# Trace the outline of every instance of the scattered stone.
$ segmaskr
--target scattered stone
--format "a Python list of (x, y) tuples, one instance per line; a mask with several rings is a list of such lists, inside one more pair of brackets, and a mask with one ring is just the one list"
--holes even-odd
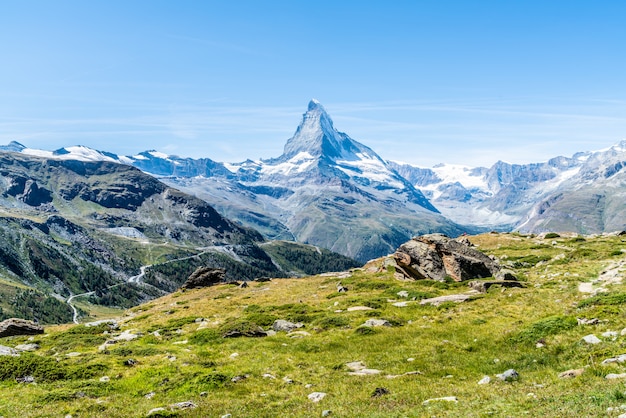
[(239, 356), (239, 353), (235, 353), (237, 352), (233, 353), (228, 357), (232, 358), (235, 358)]
[(458, 402), (458, 400), (456, 396), (450, 396), (446, 397), (434, 398), (426, 400), (421, 404), (423, 405), (427, 405), (432, 402), (441, 402), (439, 401), (448, 402)]
[(406, 362), (407, 360), (407, 362), (411, 362), (415, 361), (415, 358), (407, 358)]
[(149, 411), (148, 412), (148, 416), (162, 412), (167, 410), (163, 407), (157, 407), (159, 408), (154, 408)]
[(403, 298), (408, 298), (409, 296), (409, 292), (405, 290), (404, 290), (397, 292), (397, 296)]
[(103, 319), (105, 320), (101, 320), (90, 322), (83, 324), (84, 326), (89, 327), (95, 327), (100, 325), (107, 324), (111, 330), (117, 330), (119, 329), (119, 325), (117, 321), (113, 319)]
[(381, 387), (377, 387), (373, 392), (371, 396), (373, 398), (382, 396), (390, 393), (390, 392), (387, 388)]
[(472, 289), (477, 291), (481, 293), (486, 293), (490, 287), (497, 285), (506, 288), (523, 288), (526, 286), (522, 283), (518, 282), (516, 278), (511, 279), (494, 280), (480, 281), (472, 281), (467, 284)]
[(301, 328), (305, 325), (301, 323), (295, 323), (285, 320), (278, 319), (273, 323), (272, 328), (273, 330), (278, 332), (282, 331), (286, 332), (290, 332), (296, 329)]
[(626, 378), (626, 373), (616, 374), (610, 373), (612, 374), (608, 374), (604, 377), (607, 379), (621, 379)]
[(143, 334), (139, 333), (133, 333), (129, 330), (126, 330), (117, 336), (113, 337), (114, 342), (115, 341), (130, 341), (134, 340), (138, 338)]
[(348, 291), (348, 288), (344, 286), (339, 283), (337, 286), (337, 292), (340, 293), (344, 293)]
[(171, 362), (173, 362), (177, 360), (177, 357), (173, 355), (167, 355), (166, 358)]
[(234, 376), (231, 380), (231, 382), (236, 383), (244, 380), (248, 378), (250, 376), (248, 375), (236, 375), (238, 376)]
[(572, 369), (559, 373), (558, 377), (562, 379), (573, 378), (577, 377), (583, 374), (583, 373), (585, 369), (583, 368), (579, 368), (581, 369)]
[(491, 378), (488, 376), (484, 376), (479, 382), (478, 380), (478, 384), (481, 385), (489, 384), (491, 382)]
[(16, 382), (19, 383), (30, 384), (35, 382), (35, 380), (33, 376), (29, 375), (28, 376), (18, 377), (16, 378)]
[(130, 366), (130, 367), (134, 366), (138, 364), (137, 360), (130, 358), (132, 359), (129, 359), (125, 360), (123, 364), (126, 366)]
[(108, 376), (103, 376), (98, 380), (101, 382), (108, 382), (110, 381), (110, 377)]
[(393, 306), (398, 307), (406, 307), (408, 306), (408, 302), (396, 302), (392, 304)]
[(466, 294), (456, 294), (437, 297), (425, 299), (420, 300), (420, 305), (430, 304), (434, 306), (438, 306), (445, 302), (453, 302), (458, 303), (466, 301), (475, 298), (474, 294), (464, 293)]
[(601, 362), (603, 363), (600, 364), (604, 365), (612, 363), (621, 363), (626, 362), (626, 354), (622, 354), (620, 355), (612, 358), (608, 358)]
[(507, 382), (518, 380), (519, 376), (518, 372), (513, 369), (509, 369), (504, 372), (495, 376), (501, 380)]
[(247, 282), (248, 281), (243, 281), (239, 286), (239, 288), (248, 288), (249, 286)]
[(1, 345), (0, 346), (0, 356), (20, 356), (19, 351), (13, 348)]
[(190, 401), (183, 401), (185, 402), (181, 402), (170, 405), (170, 408), (175, 410), (178, 409), (192, 409), (197, 407), (198, 406), (194, 403)]
[(374, 375), (382, 373), (380, 370), (374, 369), (369, 369), (365, 368), (357, 371), (349, 372), (348, 375), (355, 376), (367, 376)]
[(287, 334), (289, 336), (292, 338), (299, 338), (306, 337), (312, 335), (308, 332), (304, 331), (294, 331)]
[(144, 398), (148, 399), (152, 399), (156, 394), (155, 392), (150, 392), (145, 395), (144, 394)]
[(589, 335), (583, 337), (582, 340), (587, 343), (590, 344), (598, 344), (602, 342), (600, 339), (593, 334), (589, 334)]
[(309, 388), (313, 387), (313, 384), (306, 384), (305, 387), (307, 389), (311, 389)]
[(366, 311), (373, 310), (373, 308), (365, 306), (355, 306), (353, 307), (349, 307), (346, 309), (348, 312), (359, 311)]
[(205, 267), (199, 267), (190, 275), (186, 281), (181, 287), (181, 289), (185, 289), (200, 288), (205, 287), (212, 286), (223, 281), (225, 274), (226, 273), (224, 269)]
[(601, 334), (601, 336), (605, 338), (610, 338), (614, 340), (617, 339), (618, 333), (614, 331), (607, 331)]
[(349, 369), (353, 371), (356, 371), (361, 370), (366, 368), (365, 364), (361, 361), (353, 361), (355, 362), (350, 362), (345, 364), (345, 366)]
[(40, 348), (39, 344), (33, 343), (30, 343), (26, 344), (21, 344), (16, 346), (15, 349), (21, 351), (35, 351), (39, 349)]
[(382, 319), (368, 319), (362, 326), (372, 327), (376, 327), (383, 326), (391, 327), (392, 325), (389, 321)]
[(82, 355), (82, 353), (78, 352), (71, 352), (66, 354), (66, 357), (68, 357), (72, 358), (77, 357)]
[(543, 348), (545, 347), (545, 343), (541, 342), (537, 342), (536, 344), (536, 348), (541, 349), (539, 348)]
[(578, 325), (596, 325), (600, 323), (600, 320), (597, 318), (588, 319), (586, 318), (577, 318), (577, 321)]
[(266, 373), (262, 375), (263, 378), (270, 379), (276, 379), (276, 377), (268, 373)]
[(322, 417), (327, 417), (331, 415), (332, 413), (332, 411), (330, 410), (326, 410), (322, 411)]
[(293, 384), (294, 382), (294, 380), (288, 377), (283, 377), (283, 382), (285, 382), (287, 384)]
[(314, 402), (318, 402), (322, 400), (327, 394), (323, 392), (313, 392), (307, 396), (310, 401)]
[(222, 415), (221, 418), (232, 418), (232, 414), (229, 413), (229, 414)]
[(11, 318), (0, 322), (0, 338), (14, 336), (44, 334), (44, 328), (32, 321), (21, 319), (15, 318)]

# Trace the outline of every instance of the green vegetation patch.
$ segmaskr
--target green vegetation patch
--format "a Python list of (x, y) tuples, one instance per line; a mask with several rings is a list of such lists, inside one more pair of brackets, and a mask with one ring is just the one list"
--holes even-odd
[(578, 308), (583, 308), (593, 306), (602, 306), (619, 305), (626, 304), (626, 293), (615, 293), (611, 294), (605, 294), (593, 296), (586, 299), (578, 303)]
[(512, 342), (517, 343), (534, 343), (548, 336), (555, 335), (571, 329), (577, 326), (577, 322), (576, 318), (572, 316), (555, 315), (544, 318), (526, 326), (511, 339)]

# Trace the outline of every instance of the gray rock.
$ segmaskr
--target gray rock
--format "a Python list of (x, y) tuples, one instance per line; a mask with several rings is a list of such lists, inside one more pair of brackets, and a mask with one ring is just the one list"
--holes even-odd
[(401, 245), (394, 255), (396, 262), (404, 274), (413, 279), (431, 279), (443, 282), (448, 276), (457, 281), (462, 281), (480, 278), (495, 277), (501, 269), (500, 265), (483, 253), (462, 242), (450, 238), (442, 234), (428, 234), (413, 239)]
[(185, 402), (181, 402), (170, 405), (170, 408), (174, 410), (179, 409), (192, 409), (197, 407), (198, 406), (194, 403), (190, 401), (183, 401)]
[(40, 348), (39, 344), (33, 343), (30, 343), (26, 344), (21, 344), (16, 346), (15, 349), (21, 351), (35, 351), (39, 349)]
[(44, 331), (43, 327), (40, 326), (31, 321), (16, 318), (13, 318), (0, 322), (0, 338), (4, 337), (26, 335), (33, 335), (42, 334)]
[(468, 282), (468, 286), (472, 289), (482, 293), (486, 293), (489, 288), (496, 285), (507, 288), (517, 287), (518, 288), (523, 288), (526, 286), (522, 283), (514, 280), (496, 280), (474, 281)]
[(598, 344), (602, 342), (600, 339), (593, 334), (591, 334), (586, 336), (585, 336), (581, 339), (585, 342), (589, 344)]
[(391, 327), (392, 325), (389, 321), (382, 319), (369, 319), (362, 325), (364, 326), (371, 327), (375, 327), (384, 326)]
[(181, 289), (185, 289), (200, 288), (205, 287), (212, 286), (223, 281), (225, 275), (225, 271), (224, 269), (205, 267), (199, 267), (190, 275), (186, 281), (181, 287)]
[(472, 299), (476, 297), (476, 295), (470, 294), (454, 294), (452, 295), (448, 295), (431, 298), (421, 300), (420, 305), (430, 304), (434, 306), (438, 306), (443, 303), (448, 302), (453, 302), (458, 303), (467, 301)]
[(154, 408), (148, 411), (147, 415), (149, 416), (160, 412), (166, 411), (167, 410), (163, 407), (157, 407), (159, 408)]
[(327, 417), (331, 415), (332, 413), (332, 411), (330, 410), (326, 410), (322, 411), (322, 417)]
[(615, 374), (611, 373), (612, 374), (607, 374), (605, 377), (605, 379), (622, 379), (626, 378), (626, 373)]
[(479, 385), (483, 385), (488, 384), (491, 382), (491, 378), (488, 376), (484, 376), (478, 383)]
[(323, 392), (314, 392), (308, 395), (307, 394), (308, 399), (313, 402), (318, 402), (322, 400), (327, 394)]
[(397, 292), (397, 294), (398, 297), (407, 298), (409, 297), (409, 292), (405, 290), (404, 290)]
[(302, 323), (295, 323), (285, 320), (278, 319), (280, 320), (276, 320), (272, 326), (273, 330), (278, 332), (282, 331), (286, 332), (290, 332), (296, 329), (301, 328), (304, 326)]
[(513, 369), (509, 369), (504, 372), (496, 375), (500, 380), (508, 382), (514, 381), (519, 379), (519, 375), (518, 372)]
[(582, 369), (572, 369), (559, 373), (558, 377), (562, 379), (574, 378), (579, 376), (582, 375), (585, 369), (581, 368)]
[(19, 356), (19, 351), (13, 348), (1, 345), (0, 346), (0, 356)]

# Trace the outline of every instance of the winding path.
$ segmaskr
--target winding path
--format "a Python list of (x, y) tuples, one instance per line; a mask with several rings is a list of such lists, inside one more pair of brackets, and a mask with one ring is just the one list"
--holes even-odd
[[(159, 265), (173, 263), (173, 262), (182, 261), (202, 256), (207, 253), (212, 249), (224, 252), (224, 249), (216, 246), (212, 247), (207, 247), (201, 248), (199, 253), (194, 255), (177, 258), (178, 259), (169, 260), (159, 264)], [(79, 324), (78, 317), (78, 311), (74, 304), (72, 304), (72, 300), (78, 297), (95, 295), (95, 291), (90, 291), (80, 294), (72, 295), (65, 301), (73, 311), (73, 321), (75, 324)], [(153, 266), (153, 264), (140, 266), (140, 274), (128, 278), (125, 283), (130, 283), (137, 284), (143, 283), (142, 280), (145, 275), (147, 269)], [(107, 290), (119, 286), (124, 283), (119, 283), (107, 287), (103, 290)]]

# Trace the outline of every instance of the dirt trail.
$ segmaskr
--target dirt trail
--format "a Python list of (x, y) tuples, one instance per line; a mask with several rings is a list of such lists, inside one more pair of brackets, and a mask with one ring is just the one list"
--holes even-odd
[(622, 283), (623, 279), (623, 274), (626, 269), (626, 257), (612, 263), (605, 269), (601, 272), (597, 279), (595, 279), (589, 282), (580, 283), (578, 287), (580, 293), (595, 294), (608, 291), (605, 286), (608, 285)]

